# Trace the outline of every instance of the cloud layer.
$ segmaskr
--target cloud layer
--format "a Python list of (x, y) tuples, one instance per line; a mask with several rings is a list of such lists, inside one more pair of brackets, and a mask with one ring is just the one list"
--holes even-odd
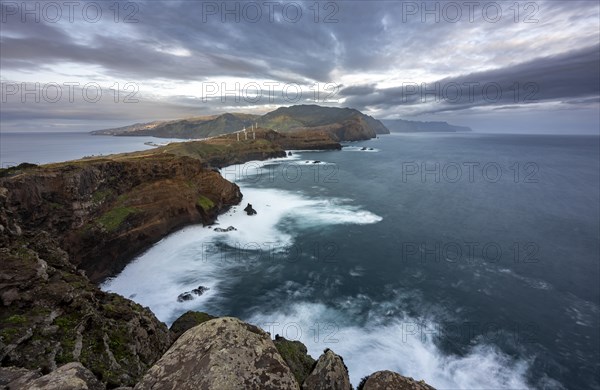
[[(107, 118), (124, 121), (149, 120), (226, 111), (265, 111), (279, 104), (316, 103), (353, 107), (381, 117), (442, 117), (450, 112), (462, 111), (466, 119), (472, 111), (531, 110), (533, 120), (544, 108), (554, 112), (557, 103), (563, 110), (586, 110), (587, 115), (597, 115), (600, 65), (599, 4), (591, 1), (489, 2), (401, 2), (379, 1), (299, 2), (198, 2), (194, 1), (76, 2), (69, 7), (61, 2), (29, 2), (26, 10), (21, 2), (1, 2), (0, 64), (3, 87), (2, 123), (16, 129), (29, 119), (42, 121)], [(136, 106), (109, 101), (92, 104), (77, 96), (73, 102), (60, 99), (50, 105), (42, 96), (36, 104), (24, 98), (21, 90), (14, 94), (14, 86), (23, 83), (40, 83), (40, 90), (50, 83), (78, 83), (78, 89), (93, 81), (107, 91), (125, 93), (124, 84), (136, 84), (138, 102)], [(238, 89), (254, 90), (257, 84), (263, 99), (246, 98)], [(498, 88), (503, 94), (496, 98)]]

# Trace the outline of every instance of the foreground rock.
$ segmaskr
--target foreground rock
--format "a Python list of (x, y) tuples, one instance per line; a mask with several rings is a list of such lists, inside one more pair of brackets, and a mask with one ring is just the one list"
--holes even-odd
[(0, 389), (5, 390), (10, 390), (27, 388), (27, 384), (38, 378), (42, 376), (40, 370), (29, 370), (24, 368), (14, 367), (0, 367)]
[(98, 379), (112, 387), (135, 384), (152, 364), (166, 351), (170, 344), (170, 336), (166, 327), (148, 310), (118, 295), (101, 291), (84, 276), (78, 273), (69, 261), (68, 256), (47, 233), (41, 232), (29, 238), (25, 233), (13, 242), (5, 242), (0, 250), (0, 295), (2, 307), (0, 314), (0, 360), (3, 366), (15, 366), (33, 369), (40, 368), (45, 374), (68, 362), (78, 361), (90, 369)]
[(232, 317), (223, 317), (206, 322), (189, 330), (181, 336), (165, 354), (147, 373), (139, 384), (135, 386), (136, 390), (151, 389), (155, 390), (168, 389), (186, 390), (209, 389), (300, 389), (291, 372), (279, 354), (268, 334), (262, 330)]
[(342, 358), (329, 349), (326, 349), (322, 355), (319, 358), (314, 368), (310, 374), (305, 380), (302, 385), (302, 390), (352, 390), (352, 386), (350, 382), (347, 368), (343, 362)]
[(105, 386), (97, 380), (97, 378), (86, 368), (79, 363), (73, 362), (62, 366), (50, 373), (34, 380), (24, 383), (24, 389), (33, 390), (104, 390)]
[(436, 390), (422, 381), (415, 381), (413, 378), (405, 377), (397, 373), (390, 371), (379, 371), (374, 373), (367, 378), (365, 378), (357, 390)]

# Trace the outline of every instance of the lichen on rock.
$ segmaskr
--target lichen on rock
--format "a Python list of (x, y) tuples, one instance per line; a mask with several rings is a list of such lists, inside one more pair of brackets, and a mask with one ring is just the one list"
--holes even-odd
[(265, 389), (300, 389), (298, 384), (267, 333), (257, 327), (231, 317), (223, 317), (205, 322), (185, 332), (146, 374), (140, 383), (136, 385), (135, 390), (160, 389), (194, 390), (201, 389)]

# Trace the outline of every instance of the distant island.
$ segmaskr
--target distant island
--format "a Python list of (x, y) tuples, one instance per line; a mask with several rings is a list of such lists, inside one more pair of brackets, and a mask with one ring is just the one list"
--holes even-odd
[(473, 130), (470, 127), (453, 125), (442, 121), (429, 121), (425, 122), (421, 121), (414, 121), (399, 119), (393, 120), (382, 120), (381, 122), (392, 132), (410, 133), (433, 132), (469, 132)]

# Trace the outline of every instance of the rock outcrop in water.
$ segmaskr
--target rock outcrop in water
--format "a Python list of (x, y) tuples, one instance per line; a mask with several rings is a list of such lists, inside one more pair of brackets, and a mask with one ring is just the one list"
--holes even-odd
[(249, 202), (244, 209), (244, 210), (249, 216), (256, 215), (257, 213), (257, 212), (252, 206)]

